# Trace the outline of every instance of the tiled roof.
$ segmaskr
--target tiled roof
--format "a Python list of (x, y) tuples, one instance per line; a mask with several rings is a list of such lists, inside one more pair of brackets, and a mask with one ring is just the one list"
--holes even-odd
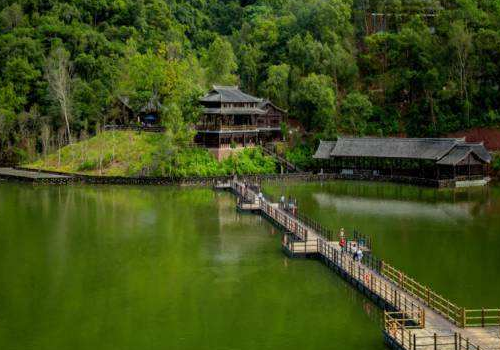
[(313, 158), (318, 159), (329, 159), (330, 157), (331, 152), (335, 146), (336, 142), (334, 141), (320, 141), (320, 144), (316, 152), (313, 156)]
[(213, 86), (213, 89), (205, 96), (200, 100), (203, 102), (214, 102), (237, 103), (243, 103), (247, 102), (252, 103), (258, 103), (262, 101), (262, 100), (258, 98), (244, 93), (236, 86)]
[(328, 141), (321, 141), (316, 153), (313, 157), (319, 159), (325, 159), (337, 157), (361, 157), (415, 159), (433, 160), (442, 165), (452, 165), (456, 164), (465, 158), (468, 154), (472, 153), (478, 158), (487, 163), (491, 162), (491, 156), (482, 144), (474, 143), (466, 143), (464, 139), (456, 138), (375, 138), (371, 137), (361, 138), (345, 138), (341, 137), (336, 142)]

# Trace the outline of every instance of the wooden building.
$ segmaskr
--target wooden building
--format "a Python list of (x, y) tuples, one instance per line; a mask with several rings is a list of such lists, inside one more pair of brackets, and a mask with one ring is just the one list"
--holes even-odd
[(116, 126), (125, 127), (132, 126), (140, 128), (143, 127), (157, 127), (161, 126), (161, 113), (162, 107), (161, 103), (154, 98), (150, 100), (136, 113), (130, 104), (128, 97), (118, 97), (113, 103), (109, 119), (106, 126), (111, 127)]
[(226, 149), (251, 146), (282, 140), (280, 124), (285, 120), (286, 112), (269, 102), (244, 93), (237, 86), (214, 86), (212, 90), (200, 100), (203, 109), (203, 115), (196, 127), (197, 131), (195, 142), (208, 148), (215, 149)]
[(425, 179), (458, 181), (487, 180), (491, 156), (482, 143), (467, 143), (464, 139), (450, 138), (347, 138), (341, 137), (336, 141), (322, 141), (313, 157), (320, 160), (320, 166), (324, 172), (336, 174), (346, 177), (362, 177), (366, 178), (389, 177), (401, 177)]

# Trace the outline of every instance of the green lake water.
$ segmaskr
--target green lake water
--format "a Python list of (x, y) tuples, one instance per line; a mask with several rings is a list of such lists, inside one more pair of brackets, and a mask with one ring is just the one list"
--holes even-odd
[(299, 210), (336, 232), (342, 227), (350, 233), (356, 230), (372, 237), (374, 254), (459, 305), (468, 308), (500, 308), (500, 186), (494, 184), (489, 186), (464, 189), (434, 189), (384, 183), (338, 181), (321, 183), (295, 183), (267, 186), (269, 193), (278, 197), (282, 193), (297, 198)]
[[(385, 349), (381, 335), (380, 310), (319, 262), (287, 259), (280, 250), (280, 235), (270, 224), (258, 216), (235, 213), (235, 199), (232, 195), (201, 188), (137, 187), (118, 186), (46, 187), (0, 182), (0, 349), (273, 349)], [(277, 194), (288, 191), (298, 197), (300, 209), (336, 230), (340, 224), (348, 230), (354, 227), (373, 237), (377, 254), (457, 301), (467, 305), (500, 307), (499, 257), (500, 239), (500, 191), (498, 187), (466, 191), (441, 191), (396, 185), (338, 182), (325, 184), (268, 185), (265, 190)]]

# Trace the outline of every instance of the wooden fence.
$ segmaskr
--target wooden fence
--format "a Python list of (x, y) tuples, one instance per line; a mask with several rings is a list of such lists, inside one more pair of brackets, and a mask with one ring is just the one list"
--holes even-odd
[(395, 309), (406, 315), (409, 320), (414, 324), (420, 327), (425, 327), (425, 310), (404, 295), (391, 283), (382, 278), (376, 274), (367, 266), (357, 263), (352, 259), (351, 252), (345, 252), (338, 249), (330, 243), (322, 239), (318, 239), (318, 252), (326, 259), (348, 273), (354, 279), (372, 293), (383, 299)]
[(481, 350), (479, 346), (473, 343), (467, 338), (463, 337), (460, 333), (444, 334), (440, 334), (434, 333), (430, 335), (417, 331), (420, 327), (412, 325), (406, 315), (400, 312), (392, 312), (384, 311), (384, 329), (386, 333), (391, 339), (399, 344), (402, 349), (413, 350)]
[(399, 270), (384, 262), (383, 261), (381, 268), (381, 274), (389, 279), (399, 286), (402, 289), (411, 295), (419, 299), (432, 309), (440, 314), (456, 325), (463, 326), (462, 312), (463, 310), (452, 302), (433, 291), (428, 287), (421, 284), (412, 278), (408, 276)]
[(500, 326), (500, 309), (466, 309), (457, 305), (429, 288), (428, 286), (425, 286), (385, 262), (381, 263), (380, 273), (389, 279), (409, 294), (417, 298), (429, 307), (443, 316), (456, 325), (462, 327), (475, 327)]
[(464, 327), (477, 327), (496, 326), (500, 326), (500, 309), (487, 309), (481, 308), (483, 309), (464, 309), (463, 313)]

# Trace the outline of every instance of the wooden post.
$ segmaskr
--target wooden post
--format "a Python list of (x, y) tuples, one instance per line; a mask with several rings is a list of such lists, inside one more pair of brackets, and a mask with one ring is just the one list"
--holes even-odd
[(458, 350), (458, 336), (456, 332), (455, 331), (454, 336), (455, 350)]
[(403, 346), (404, 349), (404, 329), (402, 324), (401, 327), (401, 343)]
[(483, 307), (481, 310), (481, 326), (484, 327), (485, 325), (485, 311)]
[(428, 305), (431, 306), (430, 292), (430, 288), (427, 286), (426, 286), (427, 302)]
[(413, 350), (416, 350), (417, 349), (416, 340), (416, 334), (413, 334)]
[(465, 328), (466, 326), (466, 311), (464, 307), (463, 307), (461, 311), (461, 324), (462, 328)]
[(470, 342), (469, 343), (469, 338), (467, 338), (466, 341), (466, 349), (469, 350), (469, 346)]
[(434, 350), (437, 350), (437, 335), (438, 334), (434, 333)]

